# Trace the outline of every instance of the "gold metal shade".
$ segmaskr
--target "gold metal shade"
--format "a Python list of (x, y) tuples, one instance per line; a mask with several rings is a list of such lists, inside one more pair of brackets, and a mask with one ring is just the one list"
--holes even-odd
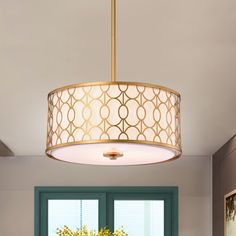
[(51, 92), (48, 96), (48, 122), (47, 145), (46, 153), (49, 157), (64, 161), (83, 164), (110, 165), (134, 165), (156, 163), (175, 159), (181, 155), (180, 112), (180, 95), (173, 90), (160, 86), (151, 84), (116, 81), (115, 77), (116, 73), (115, 52), (115, 0), (112, 0), (112, 82), (103, 82), (79, 84), (72, 85), (57, 89)]

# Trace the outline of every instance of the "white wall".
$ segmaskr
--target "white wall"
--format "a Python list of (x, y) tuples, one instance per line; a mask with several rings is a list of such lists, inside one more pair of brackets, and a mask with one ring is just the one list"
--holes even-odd
[(179, 196), (179, 220), (180, 236), (207, 236), (211, 235), (211, 205), (210, 158), (204, 157), (183, 157), (179, 160), (167, 163), (147, 166), (125, 167), (114, 167), (84, 166), (59, 162), (43, 157), (22, 157), (8, 158), (0, 157), (0, 235), (34, 236), (34, 186), (132, 186), (179, 186), (180, 195)]

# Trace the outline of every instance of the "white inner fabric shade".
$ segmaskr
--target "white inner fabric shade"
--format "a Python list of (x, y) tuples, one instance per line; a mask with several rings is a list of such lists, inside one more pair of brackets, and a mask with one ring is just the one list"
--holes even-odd
[[(59, 89), (49, 94), (48, 100), (49, 104), (48, 123), (47, 154), (51, 157), (65, 161), (86, 164), (115, 165), (128, 165), (145, 164), (165, 161), (176, 157), (181, 154), (180, 125), (180, 118), (179, 113), (180, 99), (179, 94), (166, 88), (146, 84), (123, 82), (105, 82), (103, 83), (97, 83), (81, 85), (74, 85)], [(112, 161), (104, 157), (103, 153), (113, 148), (123, 151), (124, 156)]]
[[(153, 146), (147, 145), (128, 144), (116, 143), (106, 143), (104, 144), (93, 144), (75, 145), (66, 147), (58, 148), (52, 151), (52, 155), (59, 160), (64, 161), (75, 163), (97, 165), (135, 165), (148, 164), (166, 161), (174, 157), (176, 153), (170, 150)], [(104, 151), (110, 150), (114, 148), (119, 150), (123, 152), (123, 156), (118, 158), (115, 160), (111, 160), (108, 158), (103, 156)]]

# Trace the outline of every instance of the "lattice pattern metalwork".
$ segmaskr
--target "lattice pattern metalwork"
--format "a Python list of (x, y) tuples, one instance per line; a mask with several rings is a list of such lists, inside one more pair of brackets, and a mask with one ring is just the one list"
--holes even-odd
[(48, 97), (48, 122), (47, 145), (47, 153), (56, 148), (74, 144), (118, 142), (126, 142), (164, 146), (176, 151), (177, 155), (181, 153), (180, 122), (180, 97), (178, 93), (172, 90), (162, 87), (154, 85), (140, 83), (122, 82), (103, 82), (101, 83), (92, 83), (73, 85), (56, 90), (50, 93)]

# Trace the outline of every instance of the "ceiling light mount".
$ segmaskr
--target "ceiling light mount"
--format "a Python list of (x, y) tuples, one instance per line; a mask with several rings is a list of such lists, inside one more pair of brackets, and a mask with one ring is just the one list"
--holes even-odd
[[(47, 145), (46, 154), (52, 158), (64, 161), (83, 164), (108, 165), (131, 165), (148, 164), (167, 161), (178, 158), (181, 154), (180, 113), (180, 97), (179, 93), (173, 90), (162, 86), (144, 83), (116, 81), (116, 0), (112, 0), (111, 57), (111, 81), (80, 84), (76, 84), (57, 89), (49, 93), (48, 98), (48, 122)], [(124, 153), (119, 151), (123, 149)]]
[(103, 156), (109, 158), (111, 160), (117, 160), (117, 158), (123, 157), (123, 155), (124, 157), (123, 152), (120, 151), (115, 148), (113, 148), (108, 151), (103, 153)]

